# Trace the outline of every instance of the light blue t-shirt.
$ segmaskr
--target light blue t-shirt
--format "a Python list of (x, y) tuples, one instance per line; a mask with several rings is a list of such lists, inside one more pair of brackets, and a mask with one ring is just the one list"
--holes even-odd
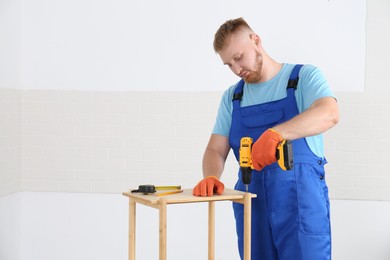
[[(242, 107), (270, 102), (284, 98), (288, 95), (286, 89), (289, 77), (294, 66), (293, 64), (283, 64), (282, 68), (275, 77), (266, 82), (255, 84), (251, 84), (245, 83), (243, 98), (241, 102)], [(299, 81), (295, 94), (298, 108), (301, 113), (310, 107), (312, 103), (318, 99), (325, 97), (334, 97), (334, 96), (324, 76), (318, 68), (312, 65), (304, 65), (301, 69), (299, 75)], [(214, 127), (212, 133), (229, 137), (232, 119), (232, 112), (233, 108), (232, 99), (235, 88), (237, 83), (225, 91), (222, 97)], [(320, 157), (324, 157), (323, 138), (321, 134), (305, 138), (312, 152)]]

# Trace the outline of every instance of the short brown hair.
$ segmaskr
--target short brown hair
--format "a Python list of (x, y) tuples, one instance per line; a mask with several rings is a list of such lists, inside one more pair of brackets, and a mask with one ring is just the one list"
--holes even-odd
[(246, 22), (242, 17), (234, 19), (228, 20), (223, 24), (220, 26), (215, 35), (213, 44), (215, 52), (217, 52), (223, 49), (225, 42), (226, 38), (235, 32), (239, 29), (244, 27), (250, 29), (251, 29), (247, 22)]

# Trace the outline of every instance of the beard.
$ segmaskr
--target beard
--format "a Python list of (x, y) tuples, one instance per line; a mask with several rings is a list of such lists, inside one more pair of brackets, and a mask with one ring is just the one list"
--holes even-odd
[(263, 59), (261, 54), (260, 53), (256, 51), (256, 55), (255, 59), (254, 70), (250, 70), (248, 73), (248, 76), (244, 78), (244, 81), (247, 83), (256, 83), (260, 81), (262, 76)]

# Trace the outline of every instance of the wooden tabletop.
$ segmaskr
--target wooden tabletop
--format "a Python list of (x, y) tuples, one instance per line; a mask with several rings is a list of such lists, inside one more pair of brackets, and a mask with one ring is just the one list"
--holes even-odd
[[(246, 192), (238, 191), (231, 189), (225, 189), (223, 195), (216, 195), (204, 197), (192, 196), (192, 189), (184, 189), (182, 193), (170, 194), (171, 195), (158, 196), (159, 193), (168, 192), (166, 191), (159, 191), (155, 193), (151, 194), (134, 193), (128, 192), (121, 193), (126, 196), (139, 203), (151, 206), (159, 204), (162, 199), (166, 201), (167, 204), (173, 204), (186, 203), (199, 202), (216, 201), (231, 200), (229, 201), (239, 200), (243, 199)], [(256, 194), (251, 194), (249, 193), (252, 198), (256, 197)]]

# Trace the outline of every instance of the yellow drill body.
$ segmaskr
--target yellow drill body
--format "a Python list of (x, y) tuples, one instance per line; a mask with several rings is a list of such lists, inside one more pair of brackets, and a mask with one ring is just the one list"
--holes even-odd
[(241, 169), (242, 175), (242, 180), (246, 187), (246, 191), (248, 192), (248, 185), (250, 184), (251, 180), (252, 168), (253, 170), (251, 151), (252, 149), (253, 139), (249, 137), (243, 137), (240, 141), (239, 160), (239, 164)]

